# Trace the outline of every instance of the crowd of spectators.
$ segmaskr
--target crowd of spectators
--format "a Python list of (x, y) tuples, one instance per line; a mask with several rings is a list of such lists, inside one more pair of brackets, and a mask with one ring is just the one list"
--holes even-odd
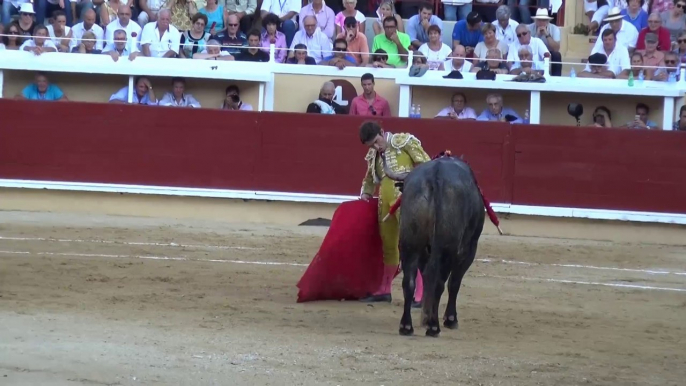
[[(36, 0), (1, 0), (2, 4), (1, 49), (16, 49), (35, 53), (55, 52), (109, 55), (115, 62), (123, 56), (132, 61), (139, 56), (206, 60), (269, 61), (269, 46), (276, 45), (275, 61), (279, 63), (334, 66), (340, 69), (348, 67), (405, 68), (411, 65), (445, 73), (486, 71), (498, 74), (544, 74), (544, 58), (550, 58), (550, 75), (561, 77), (560, 30), (553, 22), (548, 10), (549, 1), (509, 0), (473, 0), (474, 3), (492, 3), (495, 9), (495, 17), (490, 21), (473, 9), (472, 1), (443, 0), (443, 15), (436, 15), (433, 3), (399, 2), (392, 0), (368, 0), (360, 4), (355, 0), (310, 0), (304, 7), (302, 0)], [(592, 78), (638, 78), (647, 80), (672, 81), (679, 79), (679, 67), (686, 59), (686, 0), (584, 0), (591, 34), (598, 35), (584, 69), (574, 75)], [(385, 108), (368, 99), (367, 105), (352, 103), (349, 110), (350, 114), (363, 110), (385, 115)], [(487, 100), (488, 106), (502, 104), (502, 97), (494, 95)], [(454, 110), (448, 117), (470, 117), (475, 114)], [(367, 23), (372, 23), (373, 40), (369, 43), (366, 35)], [(516, 114), (496, 113), (498, 120), (509, 114), (514, 122), (522, 119)], [(451, 32), (445, 30), (444, 21), (456, 21)], [(412, 63), (406, 63), (410, 51), (414, 58)], [(490, 117), (487, 110), (478, 117)], [(451, 33), (450, 39), (444, 38), (445, 33)], [(455, 95), (454, 100), (466, 99)]]

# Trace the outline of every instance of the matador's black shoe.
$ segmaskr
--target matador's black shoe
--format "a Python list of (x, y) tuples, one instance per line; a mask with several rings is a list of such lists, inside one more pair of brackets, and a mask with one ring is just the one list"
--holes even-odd
[(361, 302), (369, 303), (376, 302), (389, 302), (389, 304), (392, 300), (391, 294), (389, 293), (387, 294), (371, 295), (367, 297), (363, 298), (360, 299)]

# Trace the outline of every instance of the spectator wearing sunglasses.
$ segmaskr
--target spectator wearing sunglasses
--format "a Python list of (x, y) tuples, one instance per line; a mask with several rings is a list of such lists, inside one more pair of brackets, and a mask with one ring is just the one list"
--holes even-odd
[(522, 46), (528, 46), (531, 50), (532, 60), (543, 62), (545, 57), (550, 57), (550, 53), (544, 42), (540, 38), (532, 37), (528, 26), (524, 24), (520, 24), (515, 29), (517, 40), (509, 45), (507, 58), (508, 66), (511, 70), (514, 64), (519, 61), (518, 59), (519, 51)]
[(374, 77), (371, 73), (366, 73), (361, 78), (361, 85), (363, 89), (363, 93), (357, 96), (351, 101), (349, 115), (390, 117), (391, 113), (390, 106), (387, 100), (377, 94), (377, 93), (374, 89), (375, 84)]
[(670, 52), (666, 52), (664, 58), (664, 62), (665, 66), (658, 69), (655, 72), (652, 80), (659, 81), (668, 81), (670, 73), (674, 73), (677, 81), (678, 81), (680, 77), (679, 64), (679, 59), (676, 53)]

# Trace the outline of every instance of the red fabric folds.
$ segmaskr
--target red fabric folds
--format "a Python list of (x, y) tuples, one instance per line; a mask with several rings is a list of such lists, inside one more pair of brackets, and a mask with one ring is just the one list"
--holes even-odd
[(378, 200), (374, 198), (367, 202), (362, 200), (344, 202), (336, 210), (333, 216), (331, 225), (320, 248), (297, 285), (299, 289), (297, 303), (320, 300), (353, 300), (361, 298), (376, 290), (380, 285), (383, 273), (383, 255), (381, 239), (378, 226)]

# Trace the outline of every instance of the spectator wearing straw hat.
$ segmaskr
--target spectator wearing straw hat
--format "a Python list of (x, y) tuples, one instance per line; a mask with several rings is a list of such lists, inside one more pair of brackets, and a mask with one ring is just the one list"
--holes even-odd
[[(616, 36), (617, 44), (626, 47), (631, 53), (635, 49), (638, 38), (638, 31), (631, 23), (624, 21), (624, 17), (621, 13), (621, 9), (618, 7), (613, 7), (604, 21), (608, 23), (601, 28), (600, 35), (602, 35), (604, 31), (609, 30), (613, 31)], [(604, 45), (602, 39), (598, 39), (595, 44), (593, 51)]]
[(562, 69), (560, 47), (561, 36), (559, 27), (550, 23), (551, 18), (548, 14), (548, 10), (540, 7), (533, 18), (534, 22), (528, 25), (529, 30), (532, 36), (540, 39), (545, 45), (550, 53), (550, 59), (551, 63), (550, 70), (551, 75), (556, 76), (561, 76)]

